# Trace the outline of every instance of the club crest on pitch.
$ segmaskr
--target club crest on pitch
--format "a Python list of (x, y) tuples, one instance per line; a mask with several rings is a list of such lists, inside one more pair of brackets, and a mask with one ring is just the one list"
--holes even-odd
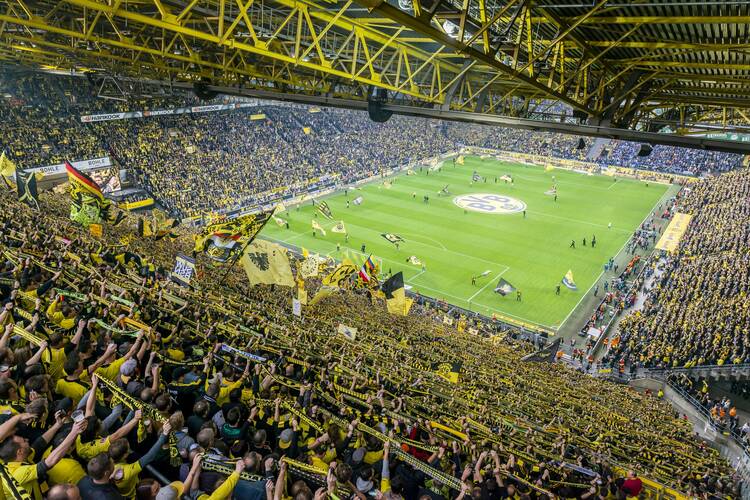
[(481, 193), (476, 194), (470, 194), (458, 196), (453, 199), (453, 203), (462, 209), (491, 214), (508, 214), (520, 212), (526, 209), (526, 204), (522, 201), (515, 198), (497, 194)]

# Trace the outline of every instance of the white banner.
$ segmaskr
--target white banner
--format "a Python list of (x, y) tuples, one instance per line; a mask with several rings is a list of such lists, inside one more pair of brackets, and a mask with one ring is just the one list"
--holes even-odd
[(109, 121), (126, 119), (131, 118), (137, 118), (142, 117), (142, 112), (138, 111), (136, 112), (119, 113), (115, 113), (92, 115), (85, 115), (81, 116), (81, 121), (85, 123), (105, 121)]
[(193, 113), (210, 112), (223, 110), (230, 109), (234, 109), (234, 105), (208, 105), (204, 106), (194, 106), (190, 108)]
[[(81, 171), (89, 171), (112, 166), (111, 160), (108, 156), (99, 158), (71, 162), (72, 166)], [(27, 169), (27, 171), (41, 173), (48, 176), (51, 175), (56, 175), (65, 173), (65, 163)]]
[(170, 109), (152, 110), (136, 111), (120, 113), (112, 113), (92, 115), (82, 115), (80, 118), (82, 122), (86, 123), (127, 119), (158, 116), (210, 112), (239, 109), (244, 108), (257, 107), (260, 105), (256, 102), (242, 102), (240, 103), (219, 104), (176, 108)]
[(164, 110), (149, 110), (143, 111), (143, 117), (157, 116), (166, 115), (170, 115), (174, 114), (175, 110), (171, 109), (168, 109)]

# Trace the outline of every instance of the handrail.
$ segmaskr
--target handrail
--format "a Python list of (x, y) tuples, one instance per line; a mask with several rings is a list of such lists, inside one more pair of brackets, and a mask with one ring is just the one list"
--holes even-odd
[(680, 373), (690, 373), (700, 371), (730, 371), (747, 369), (750, 370), (750, 363), (743, 363), (739, 364), (707, 365), (698, 365), (691, 367), (656, 368), (648, 368), (644, 367), (638, 369), (638, 372), (644, 374), (657, 374)]
[(729, 437), (734, 440), (737, 445), (740, 446), (744, 453), (750, 455), (750, 445), (744, 442), (740, 434), (735, 430), (728, 429), (726, 425), (716, 422), (711, 415), (710, 411), (699, 401), (692, 396), (683, 388), (671, 381), (666, 381), (666, 385), (667, 385), (682, 397), (704, 416), (712, 427), (717, 431), (723, 434), (728, 430)]

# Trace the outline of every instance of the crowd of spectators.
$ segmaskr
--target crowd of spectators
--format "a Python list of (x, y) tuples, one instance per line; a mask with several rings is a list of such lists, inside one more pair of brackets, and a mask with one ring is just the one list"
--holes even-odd
[(750, 224), (750, 171), (743, 169), (690, 185), (677, 202), (676, 211), (692, 214), (692, 219), (675, 252), (664, 256), (660, 265), (663, 271), (648, 294), (643, 309), (623, 319), (620, 325), (621, 341), (616, 349), (611, 349), (606, 358), (609, 362), (651, 367), (686, 367), (717, 364), (750, 362)]
[[(192, 94), (155, 95), (146, 99), (138, 89), (120, 89), (114, 81), (65, 76), (7, 70), (0, 77), (0, 147), (22, 168), (57, 164), (65, 160), (79, 160), (111, 156), (174, 215), (185, 217), (218, 210), (227, 211), (306, 191), (322, 177), (343, 184), (395, 167), (469, 146), (481, 147), (565, 159), (586, 160), (589, 144), (580, 149), (578, 136), (395, 116), (385, 123), (372, 122), (366, 112), (271, 103), (230, 111), (84, 123), (79, 119), (82, 115), (123, 111), (175, 108), (200, 103)], [(741, 156), (658, 146), (646, 160), (636, 157), (637, 143), (614, 143), (599, 163), (667, 171), (689, 171), (696, 175), (739, 167)], [(125, 100), (97, 98), (98, 93), (123, 98), (123, 91), (135, 96)], [(211, 103), (229, 102), (229, 98), (220, 96)], [(264, 119), (250, 118), (264, 113)]]
[(652, 152), (647, 156), (637, 156), (642, 144), (633, 142), (621, 141), (611, 141), (596, 161), (602, 166), (617, 166), (666, 172), (683, 175), (697, 176), (727, 172), (741, 166), (742, 156), (737, 154), (675, 147), (660, 145), (653, 146)]
[[(50, 192), (41, 193), (39, 213), (4, 192), (0, 196), (0, 397), (4, 404), (0, 424), (0, 460), (15, 481), (6, 481), (6, 497), (18, 498), (10, 490), (14, 485), (35, 499), (112, 499), (237, 498), (294, 499), (353, 498), (417, 499), (492, 498), (621, 498), (637, 496), (649, 478), (701, 498), (737, 497), (737, 481), (716, 451), (693, 439), (690, 425), (660, 401), (621, 386), (591, 378), (556, 363), (518, 363), (532, 347), (500, 337), (482, 322), (462, 330), (444, 324), (440, 313), (415, 305), (408, 317), (388, 316), (384, 304), (366, 291), (341, 291), (304, 310), (301, 319), (291, 314), (288, 288), (248, 285), (241, 271), (229, 275), (225, 283), (200, 255), (192, 289), (171, 284), (168, 275), (177, 252), (190, 253), (191, 236), (156, 241), (133, 238), (138, 223), (131, 217), (97, 239), (68, 220), (68, 197)], [(434, 373), (441, 362), (459, 366), (459, 382), (452, 383)], [(336, 333), (340, 323), (357, 329), (355, 341)], [(320, 282), (309, 278), (305, 284), (312, 294)]]

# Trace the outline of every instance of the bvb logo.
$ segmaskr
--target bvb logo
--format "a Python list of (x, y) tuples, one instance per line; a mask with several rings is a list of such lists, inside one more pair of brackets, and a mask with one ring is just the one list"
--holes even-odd
[(448, 363), (440, 363), (437, 368), (436, 373), (444, 377), (449, 377), (452, 370), (452, 365)]
[(514, 198), (496, 194), (481, 193), (479, 194), (474, 194), (458, 196), (453, 199), (454, 204), (461, 208), (478, 212), (493, 214), (507, 214), (520, 212), (526, 209), (526, 203)]

